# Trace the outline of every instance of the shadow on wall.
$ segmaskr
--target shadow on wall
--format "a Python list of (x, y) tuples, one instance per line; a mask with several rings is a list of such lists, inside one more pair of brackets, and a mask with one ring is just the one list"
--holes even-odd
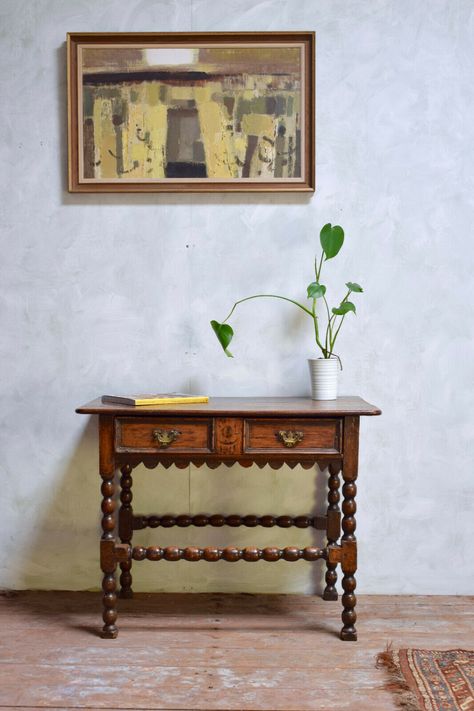
[[(101, 480), (98, 474), (98, 442), (96, 417), (87, 420), (74, 450), (57, 481), (47, 507), (42, 509), (35, 527), (35, 536), (17, 559), (17, 589), (99, 590), (101, 582), (99, 560)], [(291, 515), (324, 513), (326, 509), (327, 471), (284, 468), (279, 470), (222, 466), (215, 470), (191, 467), (184, 470), (174, 468), (149, 470), (142, 466), (133, 471), (134, 511), (138, 514), (222, 513)], [(271, 565), (262, 561), (254, 565), (243, 562), (232, 564), (222, 561), (211, 564), (204, 561), (194, 564), (184, 561), (171, 564), (165, 562), (134, 564), (132, 571), (135, 591), (300, 593), (321, 594), (324, 587), (325, 561), (288, 563), (283, 560)], [(134, 545), (190, 545), (287, 546), (324, 545), (324, 533), (313, 529), (251, 528), (174, 527), (136, 531), (134, 537)]]
[[(224, 466), (214, 469), (190, 467), (189, 480), (178, 471), (147, 470), (139, 468), (134, 471), (134, 509), (136, 513), (180, 514), (265, 515), (312, 515), (326, 511), (326, 492), (327, 474), (316, 469), (306, 470), (301, 467), (274, 469), (268, 466), (262, 469), (255, 466), (246, 469), (236, 465), (230, 468)], [(323, 561), (290, 563), (285, 561), (270, 564), (262, 561), (252, 564), (243, 561), (233, 564), (222, 561), (210, 564), (203, 561), (192, 564), (182, 561), (174, 564), (134, 564), (133, 572), (135, 590), (156, 589), (157, 578), (147, 577), (159, 574), (161, 583), (166, 590), (223, 592), (274, 593), (322, 593), (325, 568)], [(267, 547), (323, 545), (323, 532), (312, 529), (254, 527), (203, 527), (146, 529), (135, 533), (134, 544), (167, 546), (179, 544), (182, 548), (189, 545), (225, 547), (229, 545)]]
[(59, 142), (57, 153), (59, 162), (58, 171), (61, 176), (61, 193), (63, 205), (112, 205), (116, 204), (133, 206), (144, 205), (187, 205), (196, 204), (209, 205), (230, 204), (257, 205), (270, 205), (275, 204), (282, 205), (309, 204), (312, 194), (304, 193), (231, 193), (144, 193), (140, 194), (130, 193), (101, 193), (81, 194), (68, 192), (68, 137), (67, 64), (67, 54), (66, 41), (56, 50), (57, 62), (57, 84), (58, 94), (57, 98), (58, 116), (60, 129)]
[[(98, 547), (97, 543), (100, 527), (100, 501), (98, 469), (98, 447), (97, 424), (95, 416), (86, 421), (73, 451), (64, 465), (54, 478), (54, 491), (49, 491), (46, 505), (38, 505), (38, 516), (34, 529), (34, 538), (25, 549), (22, 556), (18, 556), (17, 587), (21, 589), (85, 589), (98, 588), (100, 580), (97, 569), (98, 559)], [(52, 585), (46, 584), (49, 577)]]

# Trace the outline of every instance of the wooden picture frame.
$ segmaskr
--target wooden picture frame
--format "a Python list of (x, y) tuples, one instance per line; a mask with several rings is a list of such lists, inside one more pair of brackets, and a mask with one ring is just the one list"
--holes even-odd
[(313, 192), (315, 188), (315, 32), (197, 32), (193, 33), (68, 33), (67, 38), (68, 74), (68, 126), (69, 192)]

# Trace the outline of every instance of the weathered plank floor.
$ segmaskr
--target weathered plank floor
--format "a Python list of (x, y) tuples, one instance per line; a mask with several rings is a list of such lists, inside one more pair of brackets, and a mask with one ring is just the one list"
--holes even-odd
[(0, 596), (0, 708), (14, 709), (213, 709), (319, 710), (392, 711), (396, 708), (391, 695), (384, 688), (385, 672), (375, 668), (375, 654), (391, 642), (395, 647), (410, 646), (442, 648), (474, 648), (474, 598), (459, 597), (359, 596), (359, 643), (343, 643), (338, 640), (340, 604), (306, 596), (199, 594), (137, 594), (134, 600), (120, 602), (120, 633), (117, 640), (103, 640), (98, 636), (99, 595), (95, 593), (47, 592), (22, 592)]

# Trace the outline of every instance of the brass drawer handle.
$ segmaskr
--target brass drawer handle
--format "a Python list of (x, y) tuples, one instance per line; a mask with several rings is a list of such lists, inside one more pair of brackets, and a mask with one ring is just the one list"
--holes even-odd
[(167, 448), (180, 436), (181, 432), (175, 429), (167, 430), (157, 429), (153, 431), (153, 439), (158, 443), (160, 448)]
[(295, 447), (298, 443), (302, 441), (304, 437), (304, 433), (300, 431), (293, 431), (279, 431), (277, 434), (277, 438), (282, 442), (285, 447), (291, 448)]

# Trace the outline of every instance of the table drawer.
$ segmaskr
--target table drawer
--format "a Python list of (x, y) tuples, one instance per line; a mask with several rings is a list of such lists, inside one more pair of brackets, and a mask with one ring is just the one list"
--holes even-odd
[(206, 453), (214, 451), (213, 419), (166, 418), (142, 419), (134, 418), (116, 418), (115, 440), (116, 450), (121, 451), (178, 452)]
[(295, 418), (297, 419), (249, 419), (245, 420), (244, 437), (244, 452), (275, 452), (290, 451), (309, 453), (337, 453), (341, 452), (342, 439), (341, 435), (342, 429), (342, 423), (340, 419), (331, 419), (309, 420)]

